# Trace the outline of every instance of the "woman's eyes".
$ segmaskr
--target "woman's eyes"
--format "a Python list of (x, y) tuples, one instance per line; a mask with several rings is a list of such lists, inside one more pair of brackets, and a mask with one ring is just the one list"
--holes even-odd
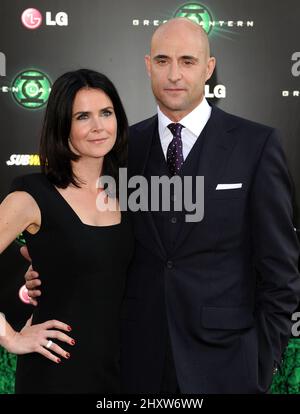
[[(107, 117), (111, 116), (113, 113), (113, 111), (107, 109), (100, 111), (100, 116)], [(87, 113), (83, 113), (79, 115), (78, 115), (76, 119), (79, 120), (83, 120), (88, 119), (90, 115)]]

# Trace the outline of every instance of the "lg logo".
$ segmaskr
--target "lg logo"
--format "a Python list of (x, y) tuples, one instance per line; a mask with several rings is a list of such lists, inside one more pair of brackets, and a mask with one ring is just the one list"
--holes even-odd
[(21, 20), (24, 26), (29, 29), (35, 29), (39, 27), (41, 25), (42, 21), (42, 16), (40, 12), (36, 9), (32, 8), (28, 8), (30, 9), (27, 9), (22, 13)]
[(294, 62), (292, 66), (291, 71), (293, 76), (296, 77), (300, 76), (300, 52), (294, 52), (292, 55), (291, 60)]
[(217, 85), (216, 84), (212, 91), (210, 88), (210, 85), (206, 84), (205, 87), (205, 97), (208, 98), (226, 98), (226, 89), (225, 85), (220, 85), (222, 84)]
[[(29, 8), (22, 13), (21, 20), (23, 24), (26, 28), (31, 30), (36, 29), (41, 26), (43, 18), (39, 10), (33, 8)], [(46, 15), (46, 26), (68, 26), (68, 15), (64, 12), (59, 12), (53, 17), (51, 12), (47, 10)]]
[(0, 52), (0, 76), (6, 76), (6, 57), (4, 53)]

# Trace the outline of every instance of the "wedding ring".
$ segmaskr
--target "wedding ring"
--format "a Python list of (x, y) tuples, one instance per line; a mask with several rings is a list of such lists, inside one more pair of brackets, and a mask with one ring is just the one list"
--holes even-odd
[(46, 343), (46, 348), (49, 349), (53, 343), (52, 340), (48, 340), (47, 345)]

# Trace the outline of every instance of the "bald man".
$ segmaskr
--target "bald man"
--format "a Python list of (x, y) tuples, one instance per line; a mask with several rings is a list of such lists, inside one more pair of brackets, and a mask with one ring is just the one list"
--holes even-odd
[[(158, 114), (131, 127), (129, 147), (129, 176), (142, 175), (150, 182), (152, 176), (193, 177), (193, 200), (196, 192), (195, 176), (204, 176), (204, 218), (195, 222), (187, 222), (187, 210), (177, 211), (174, 205), (177, 193), (171, 192), (171, 211), (139, 211), (132, 214), (136, 240), (135, 255), (128, 273), (128, 281), (123, 313), (121, 357), (123, 391), (133, 393), (267, 393), (274, 373), (290, 335), (292, 312), (297, 308), (300, 292), (300, 281), (298, 271), (299, 246), (292, 221), (291, 185), (285, 159), (276, 132), (271, 128), (230, 115), (209, 104), (204, 97), (204, 85), (214, 72), (215, 60), (210, 54), (207, 36), (200, 26), (186, 19), (172, 19), (157, 29), (152, 38), (150, 54), (144, 59), (158, 106)], [(30, 289), (37, 282), (33, 281), (27, 285)]]
[[(149, 181), (152, 176), (204, 176), (204, 219), (195, 223), (185, 222), (186, 211), (137, 212), (133, 214), (136, 242), (136, 252), (129, 274), (123, 326), (122, 365), (124, 390), (131, 392), (210, 393), (264, 393), (268, 391), (274, 371), (290, 336), (291, 314), (297, 307), (300, 293), (300, 281), (298, 271), (299, 246), (292, 221), (291, 186), (284, 156), (275, 131), (271, 128), (230, 115), (209, 104), (204, 97), (204, 84), (212, 76), (216, 61), (210, 54), (208, 38), (200, 26), (186, 19), (173, 19), (158, 28), (152, 38), (150, 54), (144, 58), (158, 108), (158, 114), (131, 127), (129, 147), (129, 163), (130, 175), (144, 175)], [(174, 143), (181, 162), (177, 170), (170, 162)]]

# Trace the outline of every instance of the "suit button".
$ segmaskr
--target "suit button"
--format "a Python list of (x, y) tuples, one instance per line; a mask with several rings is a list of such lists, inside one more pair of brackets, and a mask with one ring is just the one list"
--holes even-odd
[(173, 267), (173, 262), (169, 260), (168, 262), (167, 260), (167, 267), (170, 269), (174, 268)]
[(171, 221), (172, 224), (176, 224), (177, 222), (177, 218), (176, 217), (172, 217), (170, 221)]

